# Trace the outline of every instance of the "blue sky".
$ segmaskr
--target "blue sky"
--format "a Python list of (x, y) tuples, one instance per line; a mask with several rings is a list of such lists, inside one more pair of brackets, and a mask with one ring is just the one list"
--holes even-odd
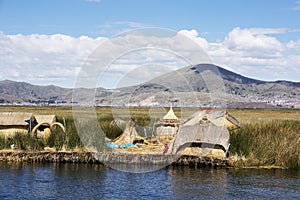
[[(300, 82), (300, 58), (300, 0), (254, 0), (250, 1), (232, 0), (193, 0), (181, 1), (159, 0), (64, 0), (0, 0), (0, 43), (2, 50), (1, 56), (3, 60), (0, 70), (0, 79), (7, 79), (30, 82), (36, 84), (55, 84), (67, 87), (71, 87), (84, 59), (96, 48), (100, 41), (107, 39), (123, 31), (146, 27), (157, 27), (171, 29), (177, 32), (182, 32), (201, 43), (214, 63), (243, 75), (266, 80), (273, 80), (284, 79)], [(72, 60), (66, 64), (61, 62), (51, 63), (45, 58), (59, 54), (63, 54), (69, 58), (73, 56), (77, 58), (81, 56), (81, 60)], [(40, 72), (38, 77), (22, 75), (24, 69), (33, 68)], [(64, 70), (64, 76), (60, 73), (56, 73), (57, 69)], [(48, 48), (40, 54), (39, 48)], [(18, 61), (17, 57), (24, 58)], [(74, 48), (79, 50), (74, 52)]]
[[(54, 34), (59, 33), (74, 36), (86, 35), (91, 37), (110, 36), (125, 28), (138, 28), (141, 26), (147, 26), (168, 28), (176, 30), (189, 29), (195, 29), (200, 33), (207, 36), (210, 40), (223, 39), (228, 32), (235, 27), (248, 28), (255, 27), (299, 29), (300, 8), (297, 11), (297, 1), (293, 0), (254, 0), (250, 1), (228, 0), (189, 0), (185, 1), (155, 0), (147, 0), (143, 1), (139, 0), (104, 0), (96, 1), (74, 0), (48, 0), (43, 1), (35, 0), (0, 0), (0, 30), (7, 34)], [(300, 34), (290, 34), (286, 37), (280, 37), (285, 41), (296, 38)]]

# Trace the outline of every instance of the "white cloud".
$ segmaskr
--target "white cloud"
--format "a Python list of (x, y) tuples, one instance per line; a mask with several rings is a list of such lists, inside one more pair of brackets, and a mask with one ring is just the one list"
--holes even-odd
[(179, 32), (184, 34), (200, 44), (199, 40), (202, 40), (202, 45), (214, 63), (220, 66), (249, 77), (265, 80), (272, 80), (285, 79), (300, 82), (300, 71), (298, 66), (300, 66), (300, 39), (296, 41), (291, 41), (287, 43), (280, 42), (276, 37), (277, 34), (284, 34), (296, 31), (283, 28), (249, 28), (247, 29), (235, 28), (231, 31), (230, 31), (223, 41), (212, 42), (208, 42), (203, 38), (199, 37), (196, 30), (183, 30)]
[(288, 43), (282, 43), (273, 35), (286, 33), (290, 31), (286, 29), (254, 28), (246, 29), (235, 28), (225, 37), (224, 41), (216, 43), (211, 43), (208, 52), (214, 62), (229, 69), (247, 76), (264, 80), (288, 79), (287, 80), (299, 81), (300, 69), (296, 70), (294, 66), (297, 66), (295, 59), (290, 59), (294, 56), (299, 56), (300, 52), (296, 50), (300, 47), (300, 41), (291, 41)]
[(300, 51), (300, 39), (296, 41), (291, 41), (287, 43), (287, 48), (291, 49), (295, 49), (299, 51)]
[(241, 53), (248, 54), (246, 55), (252, 54), (257, 57), (259, 56), (264, 57), (278, 57), (282, 56), (281, 53), (284, 49), (284, 45), (281, 44), (275, 37), (267, 36), (269, 34), (282, 33), (281, 30), (275, 29), (276, 30), (268, 29), (245, 29), (235, 28), (227, 36), (224, 41), (224, 45), (229, 49), (233, 51), (237, 51)]
[(197, 31), (193, 29), (194, 30), (182, 30), (177, 33), (182, 34), (190, 38), (198, 43), (201, 47), (202, 48), (205, 50), (207, 50), (207, 49), (209, 45), (205, 38), (203, 38), (199, 37), (199, 35)]
[[(97, 69), (99, 71), (104, 70), (104, 76), (114, 74), (116, 75), (110, 79), (111, 83), (108, 85), (117, 85), (120, 79), (129, 73), (134, 74), (132, 71), (136, 70), (141, 66), (155, 66), (162, 65), (170, 68), (177, 69), (181, 67), (187, 66), (191, 63), (208, 62), (206, 54), (201, 55), (201, 51), (203, 52), (196, 43), (181, 34), (163, 29), (155, 29), (136, 30), (128, 34), (126, 33), (122, 34), (115, 38), (113, 38), (104, 43), (96, 49), (90, 57), (88, 65), (91, 66), (102, 66)], [(95, 79), (91, 79), (92, 76), (96, 75), (96, 70), (92, 67), (86, 67), (81, 78), (77, 79), (79, 84), (87, 86), (95, 85)], [(136, 78), (140, 83), (149, 80), (150, 76), (136, 76)], [(161, 67), (155, 67), (151, 69), (153, 74), (161, 74)], [(102, 67), (107, 65), (107, 70)], [(145, 73), (148, 73), (145, 67)]]
[[(287, 32), (289, 30), (285, 28), (247, 28), (249, 29), (244, 29), (244, 31), (249, 31), (251, 34), (256, 35), (271, 34), (283, 34)], [(236, 28), (234, 29), (238, 29), (242, 30), (240, 28)]]
[[(48, 35), (35, 34), (31, 35), (6, 35), (0, 32), (0, 78), (22, 81), (38, 84), (52, 84), (69, 87), (73, 87), (74, 82), (82, 64), (96, 66), (103, 69), (103, 63), (99, 63), (99, 57), (105, 60), (116, 58), (106, 71), (103, 85), (111, 87), (118, 84), (125, 85), (124, 80), (134, 80), (129, 84), (146, 81), (154, 75), (162, 74), (161, 69), (177, 69), (188, 65), (189, 61), (184, 58), (188, 58), (193, 63), (210, 61), (205, 56), (205, 52), (210, 56), (212, 62), (220, 66), (249, 77), (267, 80), (285, 79), (299, 82), (300, 72), (300, 40), (292, 41), (285, 43), (281, 42), (276, 38), (276, 34), (284, 34), (290, 31), (286, 29), (254, 28), (245, 29), (235, 28), (222, 41), (210, 42), (200, 36), (196, 30), (183, 30), (167, 37), (148, 37), (142, 34), (124, 34), (112, 41), (105, 38), (93, 38), (82, 36), (77, 38), (62, 34)], [(87, 71), (87, 75), (96, 75), (98, 68)], [(135, 75), (142, 70), (141, 66), (146, 66), (143, 76)], [(205, 51), (199, 51), (199, 46)], [(132, 78), (137, 78), (137, 81)]]
[(99, 43), (105, 39), (99, 38), (94, 39), (84, 36), (77, 38), (65, 35), (58, 34), (54, 35), (41, 35), (37, 34), (29, 35), (5, 35), (0, 32), (0, 54), (1, 58), (0, 69), (0, 73), (3, 74), (2, 79), (9, 79), (21, 81), (26, 81), (37, 84), (54, 84), (71, 87), (81, 65), (84, 60)]
[(86, 0), (86, 2), (101, 3), (100, 2), (102, 1), (100, 0)]
[(129, 21), (115, 21), (117, 22), (113, 22), (112, 25), (123, 25), (133, 28), (141, 28), (146, 26), (147, 25), (139, 22)]
[(296, 4), (292, 9), (292, 10), (299, 11), (300, 9), (300, 1), (299, 0), (294, 3)]
[(143, 28), (151, 26), (150, 24), (143, 23), (132, 21), (116, 21), (114, 22), (106, 23), (99, 26), (99, 30), (100, 29), (97, 33), (101, 35), (115, 35), (120, 34), (124, 32), (132, 30), (132, 29)]

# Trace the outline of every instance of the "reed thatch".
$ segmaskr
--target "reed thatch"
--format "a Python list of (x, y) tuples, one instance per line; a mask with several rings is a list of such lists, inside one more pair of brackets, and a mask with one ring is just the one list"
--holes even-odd
[(0, 113), (0, 126), (4, 127), (11, 126), (27, 126), (28, 124), (25, 120), (32, 118), (33, 114), (32, 113), (16, 112), (4, 112)]
[(161, 124), (179, 124), (180, 122), (180, 121), (176, 115), (175, 114), (171, 106), (170, 108), (166, 115), (164, 116), (163, 117), (159, 122)]
[(136, 124), (135, 120), (133, 119), (132, 119), (128, 122), (127, 123), (124, 132), (118, 137), (113, 141), (113, 143), (118, 144), (132, 144), (135, 139), (141, 138), (143, 137), (139, 136), (135, 128)]
[(158, 137), (165, 136), (174, 136), (178, 130), (179, 124), (180, 126), (180, 121), (173, 111), (172, 107), (170, 107), (170, 109), (166, 115), (157, 123), (155, 124), (157, 128), (156, 129), (156, 133)]
[(224, 126), (228, 129), (235, 129), (240, 127), (240, 124), (238, 120), (236, 119), (231, 115), (225, 111), (219, 110), (200, 110), (194, 114), (189, 118), (183, 122), (183, 125), (190, 126), (201, 124), (205, 124), (209, 123), (216, 126)]
[[(60, 127), (65, 133), (65, 128), (61, 123), (57, 122), (56, 121), (56, 116), (54, 115), (34, 115), (33, 113), (15, 112), (2, 112), (4, 113), (0, 113), (0, 134), (5, 136), (5, 137), (9, 136), (13, 136), (17, 133), (22, 133), (26, 134), (29, 130), (32, 134), (33, 137), (36, 132), (38, 137), (42, 137), (47, 138), (51, 134), (51, 130), (56, 126)], [(29, 128), (29, 124), (24, 121), (29, 119), (32, 119), (30, 120), (36, 119), (36, 120), (38, 124), (30, 129)]]
[(211, 149), (213, 149), (215, 145), (222, 147), (223, 151), (227, 152), (229, 148), (229, 132), (225, 126), (206, 125), (202, 125), (188, 126), (184, 125), (186, 126), (181, 126), (171, 146), (172, 153), (176, 154), (178, 152), (182, 150), (187, 147), (193, 146), (193, 144), (208, 144), (205, 146), (207, 146)]
[(168, 112), (162, 119), (165, 120), (178, 120), (178, 118), (175, 114), (171, 106)]
[(4, 112), (0, 113), (0, 136), (4, 136), (5, 140), (8, 137), (12, 137), (16, 135), (17, 133), (26, 134), (28, 133), (28, 123), (24, 121), (30, 119), (31, 119), (35, 116), (31, 113), (17, 112)]
[(35, 115), (35, 117), (38, 123), (45, 122), (49, 123), (50, 124), (54, 123), (55, 121), (56, 123), (56, 116), (54, 115)]
[(179, 127), (179, 129), (170, 143), (170, 153), (174, 154), (195, 155), (206, 155), (211, 154), (227, 156), (226, 155), (229, 149), (229, 141), (230, 137), (228, 129), (235, 129), (239, 127), (240, 123), (233, 116), (229, 115), (226, 111), (218, 110), (200, 110), (194, 114), (182, 123)]

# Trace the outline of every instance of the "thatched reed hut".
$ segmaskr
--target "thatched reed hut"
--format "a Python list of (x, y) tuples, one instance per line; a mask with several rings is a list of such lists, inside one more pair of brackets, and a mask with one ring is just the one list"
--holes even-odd
[(33, 114), (32, 113), (14, 112), (3, 112), (1, 113), (0, 114), (0, 135), (8, 136), (12, 136), (16, 133), (28, 133), (28, 124), (25, 120), (33, 118)]
[(63, 132), (65, 132), (65, 126), (58, 122), (56, 122), (56, 116), (54, 115), (35, 115), (36, 119), (38, 123), (31, 131), (34, 136), (35, 133), (38, 137), (42, 137), (45, 139), (49, 137), (51, 133), (51, 130), (53, 130), (53, 128), (58, 126), (58, 127), (62, 129)]
[(50, 136), (51, 132), (51, 131), (55, 126), (59, 126), (65, 133), (65, 128), (61, 123), (57, 122), (56, 123), (56, 119), (55, 115), (34, 115), (33, 113), (15, 112), (4, 112), (0, 113), (0, 135), (2, 135), (5, 137), (9, 137), (13, 136), (17, 133), (26, 134), (28, 134), (32, 136), (42, 137), (46, 139)]
[(209, 155), (213, 156), (224, 157), (228, 155), (230, 134), (229, 136), (229, 129), (234, 129), (240, 126), (239, 122), (235, 118), (224, 111), (218, 110), (200, 110), (193, 115), (182, 123), (179, 127), (178, 131), (171, 142), (170, 147), (170, 153), (175, 154), (189, 155), (202, 156)]
[(113, 143), (116, 144), (120, 145), (125, 144), (132, 144), (137, 140), (144, 139), (137, 133), (136, 128), (136, 123), (135, 119), (131, 118), (126, 124), (125, 128), (123, 132), (120, 136), (113, 140)]
[(179, 125), (180, 125), (180, 121), (173, 111), (172, 107), (170, 107), (170, 108), (166, 115), (157, 123), (156, 124), (156, 131), (157, 137), (161, 137), (168, 136), (175, 137), (173, 136), (177, 133)]

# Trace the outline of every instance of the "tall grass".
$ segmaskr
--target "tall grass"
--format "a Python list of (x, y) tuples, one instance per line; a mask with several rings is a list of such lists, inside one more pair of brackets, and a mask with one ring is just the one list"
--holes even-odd
[(300, 122), (291, 120), (285, 120), (283, 121), (276, 121), (257, 123), (247, 124), (242, 127), (238, 130), (231, 132), (230, 141), (231, 144), (230, 149), (230, 154), (235, 154), (246, 157), (247, 161), (242, 164), (247, 165), (275, 165), (282, 166), (290, 168), (295, 168), (300, 169)]
[[(29, 134), (24, 134), (16, 132), (14, 136), (8, 137), (0, 136), (0, 149), (7, 149), (11, 148), (10, 145), (14, 145), (15, 149), (28, 150), (43, 150), (44, 147), (48, 147), (53, 148), (57, 150), (68, 149), (66, 150), (80, 149), (85, 148), (84, 144), (89, 144), (95, 147), (100, 147), (102, 152), (104, 146), (101, 142), (103, 138), (101, 135), (102, 133), (94, 127), (90, 127), (84, 131), (86, 132), (86, 138), (84, 134), (80, 137), (76, 128), (74, 120), (72, 117), (68, 117), (64, 118), (58, 116), (57, 121), (65, 125), (66, 129), (66, 134), (59, 128), (52, 130), (50, 136), (45, 140), (42, 138), (38, 138), (27, 135)], [(108, 138), (113, 139), (117, 137), (121, 134), (125, 127), (125, 125), (120, 127), (113, 123), (113, 116), (104, 116), (99, 118), (99, 123), (101, 130)], [(99, 140), (96, 139), (99, 138)]]
[(26, 135), (22, 133), (16, 132), (14, 136), (12, 137), (8, 137), (6, 138), (3, 136), (0, 137), (0, 149), (6, 149), (11, 148), (11, 144), (12, 145), (17, 149), (28, 150), (43, 150), (44, 146), (45, 146), (44, 142), (40, 139), (36, 138), (34, 138), (26, 134)]
[(98, 119), (99, 121), (100, 127), (103, 132), (109, 139), (113, 139), (117, 137), (122, 134), (123, 131), (125, 127), (125, 124), (119, 127), (115, 122), (114, 124), (114, 119), (112, 115), (105, 115), (107, 116), (102, 116)]
[[(300, 125), (299, 110), (230, 110), (229, 112), (239, 120), (244, 126), (237, 130), (231, 132), (230, 141), (230, 154), (244, 156), (248, 159), (240, 164), (245, 165), (277, 165), (292, 168), (300, 168)], [(32, 112), (36, 114), (54, 114), (58, 116), (57, 120), (62, 123), (66, 122), (66, 134), (59, 129), (53, 131), (47, 142), (39, 138), (34, 138), (18, 133), (13, 137), (9, 138), (0, 137), (0, 149), (10, 148), (10, 144), (15, 144), (15, 148), (29, 150), (40, 150), (48, 146), (59, 150), (63, 148), (70, 150), (77, 148), (84, 148), (82, 141), (77, 132), (72, 114), (72, 108), (50, 107), (0, 107), (0, 111), (17, 111)], [(117, 138), (125, 127), (120, 127), (111, 122), (116, 118), (120, 118), (121, 120), (128, 121), (128, 109), (124, 108), (96, 108), (99, 124), (105, 135), (111, 139)], [(137, 108), (131, 108), (129, 112), (132, 117), (136, 118), (137, 122), (137, 130), (140, 135), (149, 137), (153, 136), (154, 131), (152, 127), (154, 122), (160, 119), (164, 113), (161, 109)], [(174, 109), (176, 116), (181, 117), (180, 109)], [(193, 113), (193, 109), (187, 111)], [(154, 114), (156, 119), (152, 119)], [(152, 134), (145, 134), (145, 132), (150, 133)], [(165, 109), (166, 113), (169, 110)], [(94, 136), (97, 137), (97, 132)]]
[[(83, 145), (77, 131), (74, 121), (72, 117), (68, 117), (64, 118), (63, 117), (59, 117), (58, 116), (57, 121), (65, 125), (66, 131), (66, 133), (64, 134), (61, 129), (56, 130), (51, 133), (53, 134), (51, 134), (53, 138), (59, 138), (63, 139), (63, 143), (62, 145), (66, 147), (64, 148), (70, 149), (81, 148), (85, 145)], [(61, 144), (55, 145), (55, 142), (53, 147), (57, 148), (62, 147)], [(51, 136), (50, 136), (47, 144), (49, 145), (49, 143), (51, 140)]]
[(0, 136), (0, 149), (7, 149), (11, 148), (11, 145), (14, 145), (14, 148), (24, 150), (42, 150), (46, 147), (56, 148), (54, 149), (60, 150), (64, 148), (71, 150), (77, 148), (83, 148), (84, 146), (81, 141), (80, 137), (78, 135), (73, 119), (68, 117), (64, 120), (63, 118), (58, 118), (58, 121), (66, 125), (66, 134), (59, 128), (52, 130), (50, 137), (45, 140), (42, 138), (32, 137), (31, 135), (17, 132), (12, 136), (8, 137)]

